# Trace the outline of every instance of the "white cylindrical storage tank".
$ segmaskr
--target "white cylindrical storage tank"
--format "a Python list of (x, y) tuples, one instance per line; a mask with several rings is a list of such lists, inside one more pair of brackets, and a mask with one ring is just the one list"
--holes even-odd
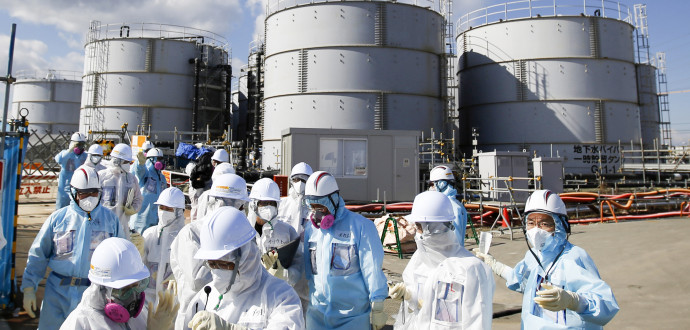
[(656, 69), (654, 66), (647, 64), (639, 64), (636, 66), (637, 72), (638, 96), (639, 100), (641, 129), (642, 142), (645, 149), (650, 149), (655, 147), (655, 139), (659, 144), (660, 138), (660, 117), (658, 97), (657, 92)]
[(265, 168), (279, 163), (281, 131), (290, 127), (311, 128), (418, 130), (441, 130), (443, 122), (443, 104), (441, 98), (441, 56), (444, 51), (442, 36), (444, 20), (438, 12), (431, 9), (407, 4), (383, 1), (328, 1), (276, 9), (271, 4), (283, 5), (279, 0), (268, 4), (269, 12), (265, 22), (266, 38), (262, 163)]
[[(603, 173), (616, 173), (619, 166), (619, 141), (625, 145), (640, 140), (641, 134), (632, 34), (633, 30), (626, 7), (611, 6), (608, 0), (605, 7), (580, 7), (582, 15), (562, 15), (558, 6), (550, 6), (538, 13), (528, 8), (517, 9), (517, 5), (527, 6), (532, 3), (528, 1), (493, 7), (468, 14), (460, 20), (457, 41), (458, 49), (462, 51), (458, 65), (460, 121), (466, 124), (465, 134), (469, 136), (470, 128), (478, 128), (480, 150), (534, 151), (539, 156), (563, 156), (565, 172), (578, 174)], [(510, 13), (525, 13), (527, 18), (510, 17)]]
[(82, 87), (81, 73), (73, 71), (44, 70), (46, 71), (21, 71), (16, 75), (17, 79), (13, 84), (12, 105), (11, 115), (15, 118), (20, 118), (19, 110), (25, 107), (28, 111), (29, 132), (34, 132), (40, 136), (45, 134), (70, 133), (78, 130), (79, 113)]
[[(222, 122), (221, 117), (230, 117), (230, 84), (226, 78), (229, 74), (227, 41), (222, 37), (211, 32), (185, 27), (148, 23), (103, 25), (92, 21), (85, 49), (84, 84), (81, 104), (80, 129), (97, 131), (119, 129), (123, 123), (128, 123), (130, 130), (135, 130), (139, 124), (147, 128), (151, 125), (151, 131), (171, 131), (175, 128), (186, 132), (194, 129), (206, 131), (206, 123), (217, 129), (224, 129), (228, 122)], [(165, 134), (153, 138), (170, 139), (172, 134)]]

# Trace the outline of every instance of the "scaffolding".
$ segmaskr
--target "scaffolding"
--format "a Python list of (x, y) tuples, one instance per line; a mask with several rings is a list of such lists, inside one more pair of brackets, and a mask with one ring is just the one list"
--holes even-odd
[(104, 129), (103, 125), (105, 121), (102, 106), (105, 102), (107, 87), (107, 80), (101, 78), (101, 74), (107, 70), (108, 64), (108, 51), (109, 43), (97, 42), (100, 39), (101, 25), (100, 21), (93, 20), (90, 24), (89, 31), (87, 35), (86, 58), (88, 65), (85, 73), (84, 80), (86, 99), (88, 101), (83, 104), (83, 112), (82, 117), (85, 131), (101, 131)]

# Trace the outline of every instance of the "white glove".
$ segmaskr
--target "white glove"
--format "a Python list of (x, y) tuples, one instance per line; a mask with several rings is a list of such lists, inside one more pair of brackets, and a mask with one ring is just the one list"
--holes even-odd
[(180, 306), (175, 297), (177, 294), (177, 286), (175, 280), (169, 282), (168, 289), (158, 292), (158, 303), (155, 310), (152, 302), (149, 302), (148, 307), (147, 329), (169, 329), (173, 328), (175, 319), (177, 315)]
[(406, 299), (404, 300), (409, 300), (411, 297), (411, 293), (408, 289), (407, 291), (405, 284), (401, 282), (389, 287), (389, 295), (392, 299), (397, 300)]
[(484, 261), (492, 270), (495, 274), (507, 280), (513, 270), (512, 268), (496, 260), (492, 255), (479, 252), (476, 248), (472, 250), (480, 260)]
[(136, 231), (130, 234), (130, 240), (136, 247), (142, 257), (142, 259), (144, 258), (145, 250), (145, 241), (143, 237), (137, 232)]
[(278, 255), (277, 251), (269, 251), (261, 256), (261, 261), (264, 268), (268, 270), (271, 269), (278, 259)]
[(277, 268), (273, 268), (273, 267), (267, 269), (269, 273), (277, 278), (284, 280), (286, 280), (285, 271), (284, 267), (282, 265), (278, 259), (276, 262)]
[(223, 319), (217, 314), (206, 311), (198, 311), (192, 319), (187, 326), (194, 330), (244, 330), (249, 329), (243, 326), (235, 324), (232, 324)]
[(375, 301), (371, 303), (371, 308), (370, 321), (372, 326), (374, 330), (378, 330), (384, 327), (389, 316), (384, 312), (384, 306), (383, 301)]
[(35, 318), (36, 316), (34, 312), (32, 311), (37, 310), (37, 308), (36, 297), (34, 288), (32, 287), (28, 287), (23, 290), (24, 294), (23, 299), (23, 307), (27, 313), (31, 318)]
[(124, 206), (124, 213), (128, 216), (130, 216), (137, 213), (137, 212), (133, 207), (129, 206)]
[(560, 311), (566, 309), (566, 308), (579, 313), (581, 310), (580, 304), (582, 298), (576, 293), (568, 291), (558, 287), (555, 287), (549, 284), (543, 283), (540, 285), (544, 289), (535, 293), (540, 297), (535, 297), (533, 300), (543, 308), (552, 311)]
[(140, 149), (136, 156), (138, 161), (138, 163), (141, 167), (142, 166), (145, 164), (146, 158), (144, 153), (143, 150)]

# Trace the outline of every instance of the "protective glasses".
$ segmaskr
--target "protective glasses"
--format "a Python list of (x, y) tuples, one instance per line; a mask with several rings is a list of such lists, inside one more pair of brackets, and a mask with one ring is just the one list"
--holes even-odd
[(444, 233), (449, 231), (453, 229), (453, 225), (449, 222), (415, 222), (415, 228), (422, 233), (432, 235)]
[(129, 161), (114, 157), (114, 158), (112, 162), (114, 165), (127, 164), (132, 164), (133, 162), (134, 161)]
[(112, 297), (117, 299), (121, 301), (128, 301), (137, 296), (142, 292), (148, 287), (150, 278), (146, 278), (119, 289), (112, 289), (111, 294)]
[(91, 197), (98, 197), (100, 192), (100, 189), (96, 188), (91, 188), (89, 189), (80, 189), (76, 191), (76, 195), (78, 199), (81, 199)]
[(551, 230), (555, 228), (555, 223), (552, 217), (548, 215), (539, 213), (534, 213), (529, 215), (528, 215), (526, 224), (527, 228), (534, 228), (535, 226), (545, 230)]
[(296, 183), (301, 181), (306, 183), (306, 182), (308, 178), (304, 175), (296, 175), (292, 177), (291, 180), (294, 183)]
[(206, 261), (208, 268), (212, 269), (233, 270), (235, 266), (234, 262), (225, 261), (221, 260), (208, 260)]

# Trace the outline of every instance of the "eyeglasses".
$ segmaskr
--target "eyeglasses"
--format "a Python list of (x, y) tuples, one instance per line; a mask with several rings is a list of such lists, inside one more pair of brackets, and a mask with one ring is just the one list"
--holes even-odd
[(130, 299), (133, 295), (137, 295), (144, 291), (148, 287), (150, 278), (146, 278), (119, 289), (113, 289), (111, 293), (112, 296), (122, 301), (126, 301)]
[(217, 260), (207, 260), (207, 264), (209, 268), (214, 269), (216, 269), (233, 270), (235, 266), (235, 263), (229, 261)]
[(527, 221), (527, 227), (530, 228), (537, 226), (542, 229), (547, 230), (555, 228), (555, 223), (553, 219), (549, 217), (543, 217), (541, 218), (532, 219), (528, 218)]
[(306, 182), (306, 180), (300, 177), (296, 176), (294, 177), (292, 177), (291, 180), (293, 183), (297, 183), (301, 181), (302, 182)]
[(276, 206), (276, 202), (274, 201), (264, 200), (260, 200), (256, 202), (258, 207), (265, 206)]
[(99, 195), (100, 190), (95, 188), (93, 189), (83, 189), (76, 192), (76, 196), (78, 199), (82, 199), (90, 197), (98, 197)]

